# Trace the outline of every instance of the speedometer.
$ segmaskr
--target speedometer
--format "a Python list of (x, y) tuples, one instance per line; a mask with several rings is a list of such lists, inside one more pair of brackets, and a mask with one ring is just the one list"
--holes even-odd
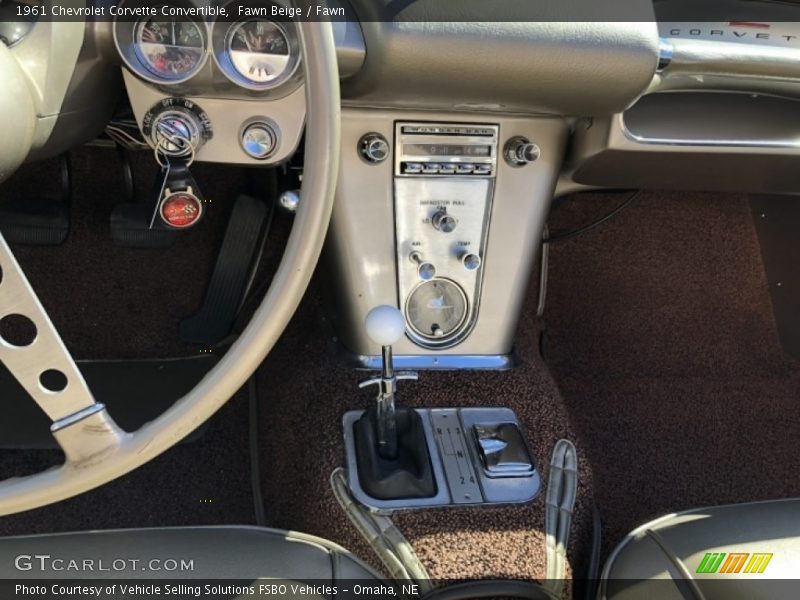
[(189, 20), (148, 18), (138, 22), (135, 33), (135, 47), (143, 65), (154, 75), (167, 80), (183, 80), (195, 73), (202, 65), (205, 54), (205, 38), (198, 24)]
[(227, 34), (226, 47), (231, 66), (242, 79), (255, 87), (267, 87), (286, 79), (291, 73), (296, 65), (296, 60), (287, 34), (280, 24), (262, 19), (248, 19), (234, 24)]

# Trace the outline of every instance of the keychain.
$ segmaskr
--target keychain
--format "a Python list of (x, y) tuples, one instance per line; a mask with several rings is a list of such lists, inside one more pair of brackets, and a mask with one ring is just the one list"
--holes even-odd
[[(159, 225), (174, 229), (187, 229), (197, 224), (203, 214), (203, 201), (196, 182), (188, 169), (194, 160), (194, 148), (187, 138), (171, 136), (160, 139), (154, 151), (156, 160), (161, 167), (160, 183), (157, 188), (155, 207), (150, 222), (150, 230)], [(188, 148), (188, 155), (175, 157), (174, 153), (165, 151), (166, 144)]]

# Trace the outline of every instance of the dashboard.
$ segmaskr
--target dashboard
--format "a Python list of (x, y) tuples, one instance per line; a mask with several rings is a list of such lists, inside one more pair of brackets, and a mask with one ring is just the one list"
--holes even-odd
[[(514, 333), (552, 197), (576, 190), (603, 187), (655, 187), (795, 193), (796, 162), (800, 154), (800, 31), (797, 2), (630, 0), (621, 11), (619, 0), (564, 0), (558, 3), (421, 0), (410, 2), (339, 0), (324, 3), (331, 12), (342, 91), (341, 171), (325, 256), (338, 335), (357, 365), (373, 366), (379, 352), (363, 334), (363, 316), (376, 304), (393, 304), (404, 310), (409, 334), (395, 349), (400, 368), (503, 368), (511, 365)], [(109, 119), (117, 100), (110, 91), (123, 89), (140, 133), (149, 145), (204, 161), (252, 166), (285, 164), (300, 148), (305, 122), (303, 64), (296, 25), (282, 0), (163, 1), (107, 0), (118, 12), (115, 17), (76, 23), (38, 22), (23, 32), (0, 31), (21, 62), (48, 52), (58, 66), (69, 56), (76, 76), (59, 87), (62, 102), (39, 110), (51, 127), (30, 157), (56, 152), (96, 135)], [(64, 51), (66, 25), (83, 27), (79, 44)], [(54, 84), (44, 73), (38, 90)]]

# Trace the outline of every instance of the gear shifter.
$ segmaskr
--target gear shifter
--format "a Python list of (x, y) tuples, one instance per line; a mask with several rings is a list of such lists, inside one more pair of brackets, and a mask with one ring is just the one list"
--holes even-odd
[(394, 371), (392, 351), (392, 345), (402, 339), (405, 331), (405, 321), (401, 312), (393, 306), (383, 305), (370, 310), (365, 322), (367, 333), (371, 340), (382, 348), (382, 367), (380, 376), (362, 382), (359, 387), (377, 385), (379, 389), (375, 404), (365, 411), (354, 425), (354, 429), (359, 476), (366, 492), (375, 498), (386, 499), (428, 497), (437, 494), (422, 418), (416, 410), (395, 406), (398, 379), (417, 379), (416, 373)]
[(392, 345), (398, 342), (404, 336), (405, 324), (402, 313), (393, 306), (383, 305), (373, 309), (368, 313), (365, 323), (368, 337), (382, 348), (382, 365), (381, 376), (360, 383), (358, 387), (363, 388), (376, 384), (379, 388), (377, 399), (377, 433), (378, 452), (383, 459), (397, 459), (397, 420), (395, 404), (397, 381), (403, 379), (417, 380), (417, 373), (403, 372), (395, 374), (393, 366)]

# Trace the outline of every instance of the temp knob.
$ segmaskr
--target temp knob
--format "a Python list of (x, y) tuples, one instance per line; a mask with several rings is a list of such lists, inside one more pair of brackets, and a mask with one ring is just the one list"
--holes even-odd
[(479, 268), (482, 262), (480, 256), (474, 253), (465, 253), (461, 259), (462, 264), (467, 271), (473, 271)]
[(447, 213), (446, 210), (440, 210), (435, 213), (432, 218), (431, 221), (434, 228), (444, 233), (449, 233), (456, 229), (457, 222), (455, 218)]
[(510, 139), (506, 144), (504, 151), (504, 156), (508, 164), (515, 167), (520, 167), (535, 161), (541, 156), (541, 150), (537, 145), (531, 142), (526, 138), (518, 136)]
[(359, 150), (363, 158), (368, 162), (376, 164), (384, 161), (389, 156), (390, 150), (388, 141), (381, 135), (377, 133), (371, 133), (362, 137), (359, 143)]

